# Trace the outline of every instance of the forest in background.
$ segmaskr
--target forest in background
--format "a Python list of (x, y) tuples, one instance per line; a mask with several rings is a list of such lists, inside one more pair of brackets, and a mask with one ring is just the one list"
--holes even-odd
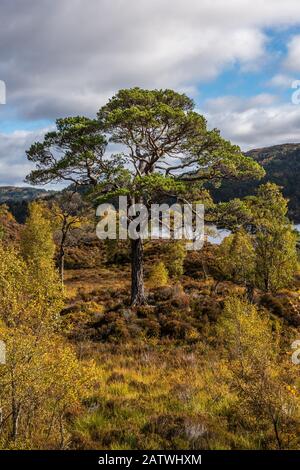
[[(300, 144), (282, 144), (263, 148), (251, 150), (245, 153), (262, 165), (265, 170), (266, 174), (262, 181), (265, 182), (269, 181), (278, 185), (282, 188), (283, 194), (289, 201), (288, 206), (289, 210), (288, 212), (290, 219), (296, 223), (300, 223), (300, 192), (299, 185), (300, 163)], [(212, 193), (216, 201), (227, 201), (235, 197), (244, 197), (254, 193), (260, 183), (255, 181), (247, 181), (239, 182), (231, 180), (223, 182), (221, 187), (217, 189), (213, 189)]]
[[(290, 219), (296, 224), (300, 224), (300, 195), (299, 190), (300, 156), (300, 144), (282, 144), (274, 146), (251, 150), (245, 153), (262, 165), (266, 173), (262, 181), (258, 182), (253, 180), (245, 181), (223, 181), (220, 188), (211, 187), (211, 192), (214, 199), (217, 202), (227, 201), (235, 197), (243, 197), (254, 194), (261, 182), (272, 182), (278, 185), (282, 188), (283, 195), (288, 199), (288, 214)], [(31, 187), (0, 186), (0, 203), (6, 203), (11, 211), (19, 222), (24, 222), (27, 212), (27, 203), (35, 199), (43, 197), (48, 197), (53, 192)]]

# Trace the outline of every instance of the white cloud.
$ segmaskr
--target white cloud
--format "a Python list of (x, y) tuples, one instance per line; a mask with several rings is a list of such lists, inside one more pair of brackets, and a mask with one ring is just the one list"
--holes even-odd
[[(171, 87), (196, 96), (199, 82), (212, 79), (228, 67), (237, 65), (244, 71), (262, 66), (268, 59), (267, 45), (268, 41), (267, 28), (286, 28), (300, 23), (299, 0), (214, 0), (113, 0), (14, 0), (1, 0), (0, 50), (1, 78), (7, 84), (7, 102), (15, 113), (26, 120), (51, 119), (72, 114), (82, 114), (93, 115), (98, 109), (117, 89), (135, 86), (150, 87)], [(291, 125), (297, 120), (298, 108), (276, 105), (276, 99), (270, 94), (262, 94), (243, 102), (235, 97), (220, 98), (219, 103), (207, 103), (207, 113), (210, 118), (210, 124), (219, 126), (221, 131), (244, 146), (287, 139), (297, 139), (299, 131)], [(37, 136), (43, 134), (42, 130), (38, 132), (17, 133), (9, 135), (0, 135), (0, 160), (1, 182), (6, 183), (20, 182), (28, 171), (29, 167), (25, 157), (25, 150)], [(298, 35), (289, 43), (289, 54), (286, 64), (291, 70), (299, 70)], [(283, 111), (282, 119), (276, 115), (277, 111)], [(274, 86), (281, 81), (274, 78)], [(285, 130), (280, 130), (280, 120)], [(286, 128), (292, 119), (290, 130)]]
[(25, 152), (29, 147), (33, 141), (41, 139), (48, 129), (43, 129), (38, 131), (28, 131), (18, 130), (9, 134), (0, 133), (0, 180), (2, 185), (9, 185), (22, 184), (25, 177), (33, 167), (26, 159)]
[(300, 35), (294, 35), (288, 44), (288, 53), (287, 57), (285, 61), (285, 66), (290, 70), (296, 72), (300, 72)]
[(217, 98), (211, 99), (206, 100), (205, 104), (205, 108), (208, 112), (217, 113), (225, 113), (228, 111), (237, 113), (242, 112), (246, 109), (251, 109), (257, 107), (261, 107), (268, 106), (275, 103), (277, 101), (277, 97), (274, 95), (266, 93), (262, 93), (246, 99), (231, 95), (223, 96)]
[(226, 67), (238, 63), (245, 70), (255, 67), (265, 59), (267, 38), (262, 28), (285, 26), (300, 22), (300, 13), (297, 0), (264, 0), (217, 0), (213, 1), (203, 0), (135, 0), (88, 0), (26, 0), (1, 0), (0, 56), (2, 73), (8, 88), (8, 100), (24, 115), (30, 118), (51, 118), (72, 113), (94, 113), (107, 98), (119, 88), (137, 85), (147, 87), (172, 87), (178, 89), (194, 89), (197, 82), (215, 77)]
[(291, 88), (292, 84), (294, 79), (289, 75), (279, 73), (279, 74), (274, 75), (271, 79), (267, 84), (272, 87), (282, 88), (286, 89)]
[(274, 103), (270, 100), (269, 105), (265, 105), (260, 95), (249, 100), (245, 100), (237, 98), (227, 97), (220, 98), (215, 101), (209, 100), (202, 111), (207, 117), (210, 127), (216, 127), (222, 130), (222, 135), (235, 143), (239, 144), (243, 150), (260, 147), (291, 142), (300, 142), (300, 105), (293, 105), (292, 103), (278, 104)]

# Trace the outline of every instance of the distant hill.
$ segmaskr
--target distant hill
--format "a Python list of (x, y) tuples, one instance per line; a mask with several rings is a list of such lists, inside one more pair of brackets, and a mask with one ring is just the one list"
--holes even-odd
[(38, 198), (48, 196), (55, 191), (48, 191), (43, 189), (39, 189), (31, 187), (24, 187), (4, 186), (0, 186), (0, 205), (8, 201), (15, 201), (15, 202), (24, 200), (31, 201)]
[(23, 223), (26, 217), (27, 213), (28, 203), (36, 199), (47, 197), (56, 192), (50, 191), (29, 187), (0, 186), (0, 204), (6, 204), (15, 217), (18, 222)]
[(263, 166), (266, 172), (265, 178), (260, 181), (227, 181), (222, 184), (221, 188), (213, 189), (212, 193), (216, 201), (227, 201), (233, 198), (238, 197), (238, 198), (253, 194), (259, 185), (268, 181), (274, 182), (283, 188), (283, 195), (289, 199), (289, 217), (296, 223), (300, 223), (300, 143), (296, 144), (285, 144), (252, 150), (244, 154), (253, 158)]
[[(283, 193), (289, 200), (289, 217), (296, 223), (300, 223), (300, 143), (296, 144), (285, 144), (252, 150), (244, 154), (251, 157), (261, 164), (266, 171), (266, 175), (264, 179), (260, 181), (225, 181), (220, 188), (211, 190), (216, 202), (223, 201), (227, 201), (233, 198), (242, 197), (253, 194), (259, 185), (267, 181), (274, 182), (283, 188)], [(50, 196), (56, 192), (29, 187), (24, 187), (0, 186), (0, 204), (6, 203), (16, 218), (18, 222), (24, 222), (27, 212), (28, 202), (38, 198), (42, 198)]]

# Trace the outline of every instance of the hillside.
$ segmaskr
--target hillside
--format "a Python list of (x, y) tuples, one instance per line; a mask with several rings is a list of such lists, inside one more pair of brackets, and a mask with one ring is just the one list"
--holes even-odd
[(18, 222), (24, 222), (27, 212), (27, 208), (28, 202), (32, 201), (38, 198), (42, 198), (51, 195), (55, 191), (48, 191), (43, 189), (39, 189), (31, 187), (0, 186), (0, 204), (6, 204)]
[[(289, 217), (296, 223), (300, 223), (300, 143), (296, 144), (285, 144), (251, 150), (246, 153), (260, 163), (264, 168), (266, 172), (265, 178), (261, 181), (234, 181), (232, 180), (224, 181), (220, 188), (212, 190), (213, 197), (217, 202), (222, 201), (227, 201), (233, 198), (254, 194), (259, 185), (268, 181), (274, 182), (283, 188), (283, 195), (289, 199)], [(55, 191), (48, 191), (31, 187), (24, 187), (2, 186), (0, 189), (0, 204), (6, 203), (13, 214), (19, 222), (23, 222), (27, 211), (27, 203), (35, 199), (51, 195)]]
[(0, 186), (0, 204), (6, 203), (8, 201), (12, 201), (16, 202), (25, 200), (30, 201), (40, 197), (43, 197), (54, 192), (52, 191), (47, 191), (47, 190), (30, 187), (24, 187), (4, 186)]
[(264, 182), (269, 181), (276, 183), (282, 187), (284, 196), (290, 200), (289, 205), (289, 216), (294, 222), (299, 223), (300, 219), (300, 143), (296, 144), (285, 144), (251, 150), (245, 154), (252, 157), (262, 165), (266, 172), (265, 178), (261, 181), (228, 181), (223, 183), (221, 188), (212, 191), (216, 201), (226, 201), (236, 197), (243, 197), (254, 193), (257, 187)]

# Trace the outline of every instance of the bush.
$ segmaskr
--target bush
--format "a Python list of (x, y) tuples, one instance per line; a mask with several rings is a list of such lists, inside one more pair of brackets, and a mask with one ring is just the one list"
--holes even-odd
[(192, 329), (191, 325), (181, 320), (173, 319), (165, 319), (162, 323), (162, 335), (165, 336), (175, 339), (184, 340)]
[(167, 244), (165, 249), (165, 253), (166, 265), (168, 272), (171, 277), (178, 278), (183, 274), (184, 270), (183, 266), (186, 255), (186, 250), (183, 243), (180, 239), (179, 241), (173, 241)]
[(269, 316), (264, 312), (260, 312), (257, 307), (238, 297), (228, 297), (225, 302), (223, 314), (219, 321), (217, 330), (219, 338), (224, 344), (226, 352), (225, 356), (227, 360), (223, 366), (228, 368), (226, 381), (238, 399), (232, 412), (240, 422), (241, 428), (249, 428), (257, 440), (267, 449), (297, 448), (299, 444), (299, 439), (297, 435), (297, 422), (299, 422), (299, 396), (297, 392), (298, 376), (280, 350), (280, 331), (278, 323), (274, 325)]
[(155, 319), (144, 318), (139, 320), (138, 323), (144, 332), (146, 337), (151, 338), (156, 338), (160, 337), (161, 330), (160, 323)]
[(275, 297), (270, 294), (264, 294), (261, 299), (261, 305), (266, 308), (272, 313), (277, 316), (283, 318), (289, 324), (296, 327), (300, 327), (300, 303), (295, 299), (290, 299), (285, 297), (283, 298)]
[(150, 287), (155, 288), (166, 286), (168, 283), (168, 272), (163, 262), (157, 262), (153, 267), (150, 272), (149, 277), (149, 283)]

